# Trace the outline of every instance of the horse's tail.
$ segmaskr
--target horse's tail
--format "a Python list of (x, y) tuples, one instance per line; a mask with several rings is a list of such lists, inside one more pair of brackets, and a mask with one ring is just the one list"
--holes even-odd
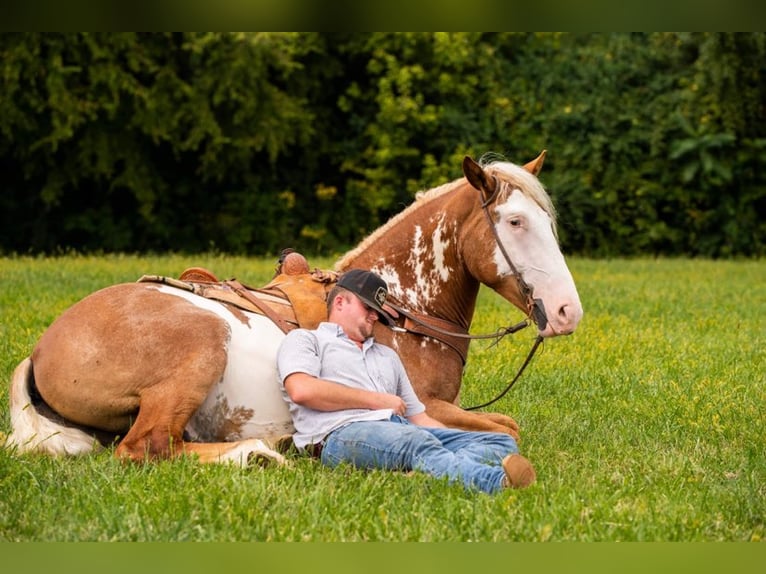
[(38, 452), (53, 455), (76, 455), (89, 453), (100, 447), (98, 441), (90, 434), (47, 417), (40, 413), (29, 391), (34, 377), (31, 360), (28, 356), (16, 368), (12, 376), (10, 386), (10, 414), (12, 433), (6, 438), (5, 447), (14, 447), (20, 452)]

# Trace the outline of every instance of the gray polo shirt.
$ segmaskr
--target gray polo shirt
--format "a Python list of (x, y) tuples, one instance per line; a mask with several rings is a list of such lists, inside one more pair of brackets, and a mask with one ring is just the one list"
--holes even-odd
[(325, 321), (315, 330), (297, 329), (289, 332), (279, 348), (277, 359), (277, 368), (283, 396), (288, 405), (296, 431), (293, 438), (295, 444), (300, 450), (307, 445), (320, 442), (330, 432), (350, 422), (361, 421), (387, 420), (393, 413), (392, 409), (349, 409), (337, 411), (320, 411), (296, 404), (291, 401), (284, 387), (284, 380), (291, 374), (299, 372), (352, 387), (398, 395), (406, 404), (405, 416), (409, 417), (424, 412), (425, 407), (415, 393), (400, 359), (394, 350), (369, 338), (364, 343), (362, 349), (349, 339), (340, 326)]

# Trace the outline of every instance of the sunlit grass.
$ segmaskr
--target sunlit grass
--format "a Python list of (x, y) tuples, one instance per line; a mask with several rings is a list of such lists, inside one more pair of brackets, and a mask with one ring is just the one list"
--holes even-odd
[[(638, 260), (598, 261), (573, 259), (570, 263), (586, 312), (576, 334), (547, 342), (517, 385), (490, 409), (512, 414), (522, 426), (522, 451), (534, 461), (540, 480), (530, 489), (491, 496), (472, 493), (426, 477), (394, 473), (322, 469), (311, 460), (297, 459), (290, 468), (247, 469), (201, 466), (190, 460), (123, 466), (106, 454), (86, 458), (57, 460), (0, 451), (0, 540), (275, 540), (284, 541), (367, 540), (552, 541), (563, 540), (654, 541), (761, 540), (766, 531), (766, 415), (766, 263), (754, 261)], [(45, 327), (69, 305), (96, 289), (148, 273), (174, 275), (195, 264), (257, 286), (272, 276), (274, 260), (211, 255), (200, 259), (179, 256), (125, 257), (0, 258), (0, 375), (6, 382), (16, 364), (28, 353)], [(513, 377), (535, 336), (524, 330), (491, 348), (488, 342), (473, 342), (465, 373), (462, 400), (466, 406), (493, 399)], [(519, 320), (519, 314), (490, 291), (482, 290), (472, 333), (485, 333)], [(7, 387), (0, 387), (0, 431), (8, 432)], [(331, 260), (316, 260), (311, 266), (330, 267)]]

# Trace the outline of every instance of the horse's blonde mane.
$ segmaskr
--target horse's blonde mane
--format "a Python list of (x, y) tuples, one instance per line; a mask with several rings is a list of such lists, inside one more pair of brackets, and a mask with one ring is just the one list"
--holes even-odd
[(449, 192), (463, 184), (465, 180), (460, 178), (431, 189), (417, 192), (415, 196), (415, 201), (399, 213), (388, 220), (385, 224), (378, 228), (369, 235), (356, 247), (347, 253), (335, 263), (335, 269), (340, 270), (344, 268), (348, 261), (353, 259), (360, 253), (365, 250), (381, 236), (388, 232), (389, 229), (408, 216), (411, 212), (434, 199), (443, 195)]
[[(551, 218), (554, 234), (556, 234), (556, 213), (552, 201), (542, 185), (537, 178), (522, 167), (506, 161), (491, 161), (481, 166), (486, 170), (494, 175), (505, 184), (497, 198), (504, 199), (515, 189), (519, 189), (527, 195), (545, 211)], [(420, 191), (415, 194), (415, 201), (365, 238), (359, 245), (345, 254), (335, 265), (335, 270), (341, 270), (360, 253), (364, 251), (399, 222), (410, 214), (410, 212), (464, 184), (465, 178), (460, 178), (430, 189)]]
[(462, 178), (444, 184), (428, 190), (422, 190), (416, 193), (415, 197), (416, 201), (427, 202), (437, 197), (445, 194), (462, 184), (463, 182)]
[(498, 200), (503, 200), (515, 189), (519, 189), (549, 215), (554, 233), (557, 237), (557, 215), (552, 200), (537, 177), (522, 167), (512, 163), (503, 161), (494, 161), (481, 165), (487, 171), (496, 177), (505, 184), (498, 196)]

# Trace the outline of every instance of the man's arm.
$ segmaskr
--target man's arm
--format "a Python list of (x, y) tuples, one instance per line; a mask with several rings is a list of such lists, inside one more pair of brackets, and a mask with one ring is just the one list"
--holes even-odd
[(410, 422), (417, 425), (427, 427), (448, 428), (439, 421), (429, 416), (426, 412), (423, 412), (418, 414), (407, 417)]
[(404, 401), (400, 397), (391, 394), (354, 388), (322, 379), (300, 372), (290, 374), (285, 378), (284, 386), (291, 400), (297, 404), (321, 411), (333, 411), (356, 408), (375, 410), (388, 408), (393, 410), (395, 414), (404, 415), (406, 408)]

